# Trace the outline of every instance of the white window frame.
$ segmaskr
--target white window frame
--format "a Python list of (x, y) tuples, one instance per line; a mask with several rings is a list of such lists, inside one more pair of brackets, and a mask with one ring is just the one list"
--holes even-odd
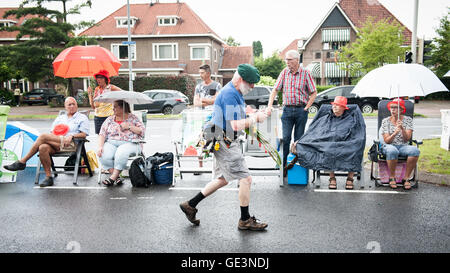
[[(178, 43), (153, 43), (152, 46), (152, 60), (155, 61), (171, 61), (178, 60), (178, 55), (179, 57), (178, 50)], [(171, 53), (176, 55), (174, 56), (171, 57), (173, 58), (167, 58), (163, 59), (159, 57), (159, 46), (168, 46), (166, 45), (172, 46)]]
[[(188, 44), (188, 45), (190, 48), (190, 60), (210, 60), (210, 49), (211, 45), (209, 44)], [(194, 53), (193, 55), (194, 49), (198, 49), (199, 48), (205, 49), (205, 57), (203, 58), (194, 58)]]
[[(128, 57), (124, 59), (121, 59), (120, 56), (120, 52), (119, 48), (117, 51), (113, 48), (115, 47), (119, 47), (121, 46), (128, 47), (128, 45), (118, 44), (111, 44), (111, 51), (115, 57), (116, 56), (119, 60), (120, 61), (128, 61)], [(133, 56), (132, 61), (136, 61), (137, 55), (136, 48), (136, 44), (132, 44), (131, 47), (131, 55)], [(117, 56), (116, 54), (117, 53)]]
[(217, 62), (218, 60), (218, 53), (217, 49), (214, 49), (214, 62)]
[[(178, 20), (178, 16), (157, 16), (158, 27), (159, 26), (175, 26), (177, 24)], [(171, 20), (170, 21), (170, 23), (167, 23), (163, 22), (167, 19)]]
[[(128, 27), (127, 22), (128, 18), (126, 17), (117, 17), (113, 18), (116, 20), (116, 28), (126, 28)], [(138, 18), (134, 17), (130, 17), (131, 24), (130, 27), (134, 27), (136, 22)]]
[(328, 42), (324, 42), (323, 45), (323, 50), (330, 50), (330, 43)]

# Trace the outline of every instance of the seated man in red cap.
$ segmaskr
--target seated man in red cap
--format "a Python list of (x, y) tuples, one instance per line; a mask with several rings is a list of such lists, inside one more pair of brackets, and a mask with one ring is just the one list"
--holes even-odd
[(413, 121), (411, 117), (402, 115), (406, 112), (405, 102), (401, 99), (395, 99), (387, 104), (387, 108), (391, 112), (391, 116), (383, 119), (380, 129), (380, 133), (383, 138), (383, 142), (381, 148), (381, 152), (386, 156), (386, 160), (390, 173), (389, 184), (392, 189), (396, 189), (397, 188), (395, 176), (395, 172), (398, 156), (407, 156), (406, 171), (405, 175), (407, 179), (402, 180), (405, 191), (411, 188), (411, 182), (408, 180), (417, 163), (420, 152), (418, 148), (408, 144), (412, 137), (413, 125)]
[(335, 171), (348, 172), (346, 180), (345, 188), (349, 190), (353, 189), (353, 178), (354, 172), (360, 172), (362, 168), (363, 152), (364, 152), (366, 137), (366, 129), (364, 120), (361, 111), (357, 105), (351, 105), (347, 106), (347, 98), (338, 95), (330, 105), (322, 105), (318, 112), (311, 123), (306, 133), (296, 142), (291, 150), (297, 157), (298, 163), (305, 168), (315, 170), (330, 171), (329, 189), (337, 189)]
[(26, 156), (10, 165), (4, 166), (5, 169), (12, 171), (24, 170), (26, 166), (26, 162), (35, 154), (39, 152), (40, 160), (46, 173), (46, 177), (40, 185), (41, 187), (52, 186), (53, 184), (53, 178), (51, 175), (51, 161), (50, 156), (59, 151), (75, 151), (76, 147), (73, 138), (85, 138), (89, 133), (89, 120), (85, 115), (78, 112), (78, 108), (76, 100), (72, 97), (66, 97), (65, 104), (66, 114), (58, 116), (52, 124), (52, 133), (45, 133), (40, 135), (35, 142)]

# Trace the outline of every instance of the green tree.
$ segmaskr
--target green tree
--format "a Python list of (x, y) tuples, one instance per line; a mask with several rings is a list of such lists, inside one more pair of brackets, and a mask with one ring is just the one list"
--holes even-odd
[(433, 39), (433, 43), (430, 44), (431, 49), (431, 59), (425, 62), (425, 64), (433, 66), (432, 70), (435, 72), (438, 77), (442, 77), (445, 74), (450, 70), (450, 23), (449, 18), (450, 12), (450, 8), (448, 8), (448, 13), (440, 21), (440, 25), (436, 32), (439, 35)]
[[(85, 21), (75, 25), (67, 22), (67, 16), (73, 14), (79, 14), (82, 7), (91, 7), (92, 4), (90, 0), (85, 1), (68, 10), (66, 8), (66, 3), (70, 0), (24, 0), (18, 9), (11, 9), (4, 14), (4, 19), (12, 15), (19, 19), (28, 15), (32, 15), (34, 17), (24, 21), (23, 24), (4, 28), (3, 30), (10, 31), (18, 31), (18, 35), (16, 36), (17, 44), (6, 47), (10, 55), (9, 64), (13, 67), (20, 68), (20, 74), (32, 82), (36, 82), (42, 80), (47, 82), (56, 80), (53, 74), (52, 63), (55, 57), (66, 47), (82, 44), (87, 40), (90, 44), (96, 43), (94, 39), (86, 39), (83, 37), (75, 37), (74, 31), (93, 24), (93, 21), (89, 22)], [(42, 5), (46, 2), (61, 2), (63, 11), (54, 10), (48, 9)], [(29, 37), (31, 39), (21, 40), (21, 38)], [(34, 6), (24, 6), (30, 4), (37, 4)], [(70, 95), (74, 95), (73, 89)]]
[(277, 79), (280, 73), (284, 68), (286, 65), (284, 61), (280, 58), (276, 52), (274, 52), (271, 57), (265, 58), (265, 59), (261, 56), (255, 58), (254, 63), (255, 67), (259, 70), (261, 76), (269, 76), (275, 79)]
[(229, 46), (240, 46), (240, 42), (236, 41), (232, 36), (227, 37), (229, 38), (223, 38), (222, 40)]
[(263, 50), (262, 43), (259, 41), (254, 41), (252, 44), (253, 49), (253, 53), (254, 57), (257, 57), (262, 56), (263, 52)]
[(376, 22), (373, 17), (369, 17), (361, 29), (359, 27), (356, 41), (341, 48), (338, 54), (341, 68), (348, 71), (351, 76), (363, 75), (376, 68), (389, 63), (397, 63), (399, 55), (402, 59), (406, 49), (401, 47), (405, 40), (402, 33), (404, 29), (398, 22), (389, 18), (383, 19)]

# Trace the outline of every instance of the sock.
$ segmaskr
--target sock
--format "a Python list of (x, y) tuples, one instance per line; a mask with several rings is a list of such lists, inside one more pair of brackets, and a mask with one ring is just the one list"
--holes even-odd
[(249, 207), (248, 206), (244, 207), (241, 206), (240, 208), (241, 210), (241, 220), (244, 221), (248, 220), (250, 217), (249, 211)]
[(188, 202), (190, 206), (195, 208), (199, 202), (203, 200), (205, 197), (200, 191), (195, 197), (188, 201)]

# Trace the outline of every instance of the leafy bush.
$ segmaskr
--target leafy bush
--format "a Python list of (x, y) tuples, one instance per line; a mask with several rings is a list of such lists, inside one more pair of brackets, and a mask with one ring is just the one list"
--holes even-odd
[(14, 106), (16, 105), (13, 93), (5, 89), (0, 89), (0, 100), (3, 101), (10, 101), (12, 102), (8, 105)]
[(318, 85), (317, 87), (316, 85), (317, 92), (320, 93), (333, 87), (336, 87), (333, 85), (328, 85), (324, 86)]
[[(137, 76), (133, 82), (133, 87), (134, 91), (141, 92), (146, 90), (157, 89), (167, 89), (180, 91), (188, 97), (191, 103), (193, 102), (193, 96), (196, 84), (196, 82), (194, 78), (188, 75), (183, 75), (179, 76)], [(128, 76), (118, 76), (111, 78), (111, 83), (119, 87), (124, 90), (129, 90), (129, 83)]]

